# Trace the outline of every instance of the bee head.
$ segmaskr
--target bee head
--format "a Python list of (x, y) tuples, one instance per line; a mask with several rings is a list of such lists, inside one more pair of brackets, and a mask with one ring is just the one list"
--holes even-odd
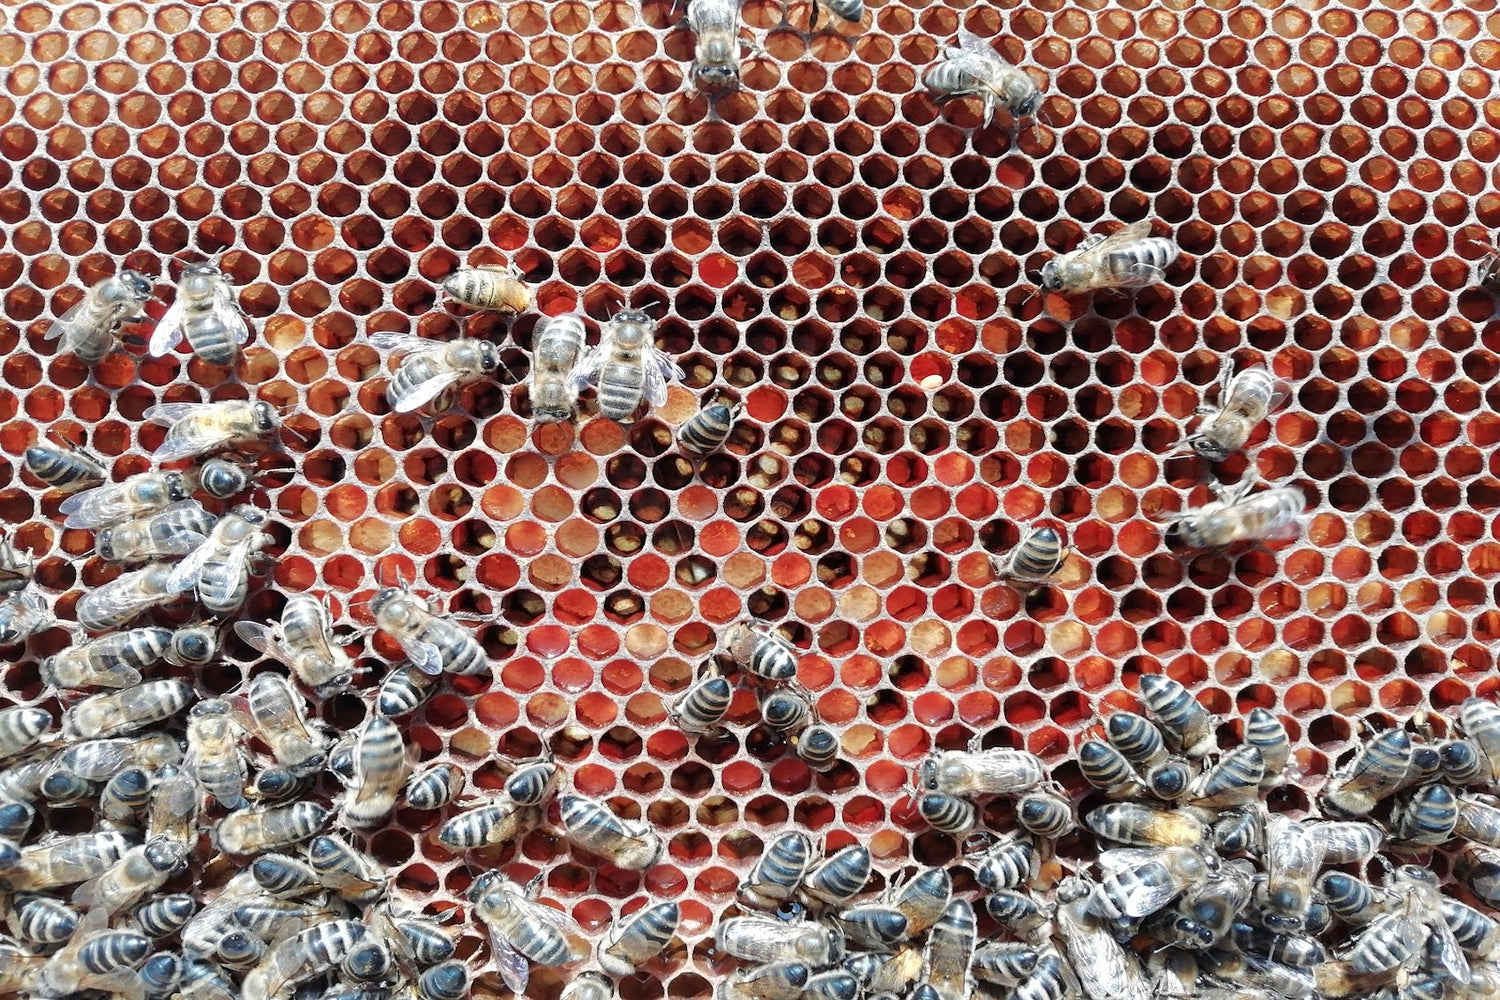
[(1011, 105), (1011, 111), (1016, 118), (1029, 117), (1035, 114), (1041, 102), (1042, 96), (1040, 91), (1033, 90), (1019, 101)]
[(1230, 451), (1222, 445), (1214, 441), (1202, 433), (1192, 435), (1187, 439), (1187, 443), (1195, 453), (1207, 460), (1213, 462), (1222, 462), (1229, 457)]
[(1043, 288), (1052, 291), (1060, 290), (1063, 286), (1063, 277), (1061, 267), (1056, 259), (1045, 262), (1041, 271), (1041, 284)]
[(502, 364), (501, 354), (495, 344), (487, 341), (478, 342), (478, 350), (481, 370), (487, 373), (497, 370)]
[(737, 87), (739, 83), (739, 73), (738, 66), (731, 62), (694, 63), (691, 71), (694, 84), (699, 90), (709, 92), (721, 91)]
[(145, 277), (138, 272), (129, 269), (120, 271), (117, 278), (129, 291), (133, 296), (142, 301), (151, 298), (151, 284)]
[(170, 472), (164, 474), (163, 480), (170, 501), (174, 503), (189, 498), (191, 491), (190, 484), (181, 472)]

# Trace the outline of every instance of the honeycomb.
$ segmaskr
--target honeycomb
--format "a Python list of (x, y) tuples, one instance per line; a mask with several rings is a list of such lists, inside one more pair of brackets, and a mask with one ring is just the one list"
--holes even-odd
[[(482, 789), (500, 784), (494, 756), (555, 752), (575, 789), (652, 823), (670, 843), (667, 859), (644, 876), (591, 867), (545, 829), (494, 855), (456, 859), (431, 837), (442, 816), (402, 812), (367, 845), (411, 901), (449, 908), (483, 864), (546, 877), (543, 893), (594, 932), (653, 898), (682, 901), (684, 946), (622, 986), (625, 997), (707, 997), (720, 972), (705, 937), (763, 842), (793, 823), (837, 846), (868, 843), (882, 872), (954, 858), (954, 841), (924, 828), (905, 789), (916, 758), (975, 737), (1037, 751), (1077, 788), (1068, 752), (1104, 705), (1133, 707), (1138, 676), (1159, 671), (1188, 684), (1231, 732), (1252, 706), (1275, 710), (1292, 734), (1304, 783), (1277, 793), (1279, 808), (1301, 809), (1371, 712), (1395, 721), (1495, 689), (1500, 476), (1500, 323), (1473, 273), (1500, 221), (1494, 4), (1415, 3), (871, 2), (864, 24), (807, 33), (808, 0), (747, 0), (743, 88), (712, 103), (684, 86), (694, 44), (671, 0), (165, 3), (7, 2), (0, 9), (0, 447), (12, 459), (0, 487), (0, 519), (40, 558), (36, 579), (66, 621), (80, 593), (114, 576), (18, 459), (49, 431), (90, 443), (122, 476), (147, 469), (162, 432), (140, 418), (156, 402), (257, 397), (287, 408), (282, 451), (268, 453), (256, 502), (273, 512), (277, 564), (243, 613), (265, 621), (292, 591), (329, 593), (344, 630), (370, 625), (364, 601), (400, 579), (477, 624), (496, 676), (455, 679), (409, 727), (422, 760), (456, 760)], [(514, 262), (537, 287), (540, 312), (608, 315), (624, 300), (660, 315), (659, 342), (687, 371), (663, 408), (627, 427), (601, 420), (533, 428), (522, 386), (536, 313), (512, 321), (448, 307), (435, 288), (455, 267)], [(1227, 364), (1260, 360), (1295, 387), (1292, 400), (1251, 442), (1260, 476), (1305, 487), (1311, 514), (1302, 540), (1204, 555), (1169, 551), (1153, 518), (1206, 501), (1209, 470), (1181, 450), (1184, 428)], [(233, 372), (132, 348), (89, 370), (41, 334), (91, 283), (126, 266), (167, 278), (171, 260), (215, 259), (235, 284), (256, 332)], [(740, 693), (726, 737), (689, 739), (667, 725), (663, 703), (687, 685), (727, 624), (747, 616), (778, 624), (801, 650), (800, 679), (842, 738), (844, 764), (820, 776), (794, 758)], [(432, 419), (390, 412), (375, 331), (487, 337), (506, 346), (507, 377), (465, 388), (452, 410)], [(1036, 295), (1028, 275), (1091, 232), (1150, 217), (1185, 250), (1163, 285), (1085, 300)], [(935, 105), (919, 78), (961, 25), (1050, 80), (1036, 123), (981, 125), (977, 100)], [(1062, 524), (1075, 551), (1056, 584), (1023, 601), (988, 565), (1039, 518)], [(746, 407), (727, 450), (691, 466), (671, 447), (670, 433), (715, 392)], [(359, 688), (318, 708), (335, 729), (353, 729), (400, 650), (378, 633), (367, 642)], [(5, 693), (17, 703), (45, 699), (35, 661), (70, 641), (55, 628), (9, 656)], [(201, 687), (232, 691), (258, 659), (234, 638)], [(556, 992), (559, 975), (537, 969), (533, 987)]]

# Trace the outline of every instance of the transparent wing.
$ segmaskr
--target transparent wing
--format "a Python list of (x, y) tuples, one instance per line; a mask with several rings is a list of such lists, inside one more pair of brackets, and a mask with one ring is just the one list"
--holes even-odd
[(415, 334), (394, 332), (377, 332), (369, 336), (369, 342), (380, 351), (394, 351), (417, 352), (430, 350), (435, 346), (445, 346), (436, 342), (424, 339)]
[(502, 979), (517, 997), (525, 996), (530, 970), (528, 960), (512, 947), (509, 942), (491, 926), (490, 935), (494, 963)]
[(249, 327), (239, 306), (234, 288), (226, 278), (216, 283), (211, 309), (212, 317), (228, 329), (235, 331), (235, 343), (244, 344), (249, 338)]
[(182, 341), (184, 333), (183, 324), (186, 312), (184, 303), (180, 295), (168, 309), (153, 331), (148, 343), (148, 351), (151, 356), (159, 357), (168, 354)]
[(51, 341), (58, 339), (70, 331), (70, 328), (84, 318), (92, 299), (92, 295), (87, 293), (82, 299), (51, 324), (43, 335), (43, 339)]
[[(1088, 249), (1102, 257), (1127, 245), (1150, 236), (1151, 232), (1151, 224), (1149, 220), (1141, 220), (1128, 226), (1116, 233), (1106, 236)], [(1087, 240), (1084, 246), (1088, 246)]]
[(129, 515), (121, 503), (118, 485), (100, 487), (71, 496), (59, 508), (66, 515), (64, 526), (70, 528), (101, 528)]
[(607, 345), (603, 342), (597, 346), (586, 349), (576, 365), (568, 375), (567, 382), (569, 390), (576, 395), (597, 379), (607, 356)]
[(200, 573), (214, 553), (216, 547), (211, 544), (203, 544), (187, 554), (173, 569), (168, 578), (167, 587), (179, 594), (195, 587)]
[(685, 375), (679, 365), (667, 354), (653, 348), (651, 354), (644, 359), (645, 371), (644, 395), (651, 405), (659, 406), (665, 403), (667, 399), (669, 382), (674, 379), (680, 379)]
[(957, 32), (958, 49), (980, 55), (988, 59), (996, 59), (997, 55), (991, 44), (985, 39), (960, 27)]
[(440, 649), (431, 643), (419, 640), (401, 640), (400, 644), (416, 668), (428, 675), (438, 675), (442, 673), (442, 659)]
[(1121, 277), (1117, 287), (1141, 287), (1161, 282), (1165, 277), (1165, 272), (1160, 268), (1147, 264), (1137, 264), (1132, 266), (1128, 272)]
[(1437, 965), (1457, 982), (1468, 982), (1470, 977), (1470, 966), (1464, 953), (1461, 949), (1451, 928), (1444, 919), (1436, 919), (1428, 924), (1436, 946), (1429, 944), (1429, 954), (1435, 953)]
[(215, 405), (211, 403), (193, 402), (175, 402), (158, 404), (147, 408), (143, 415), (146, 420), (160, 425), (169, 426), (183, 419), (203, 412), (205, 408)]
[(441, 393), (459, 380), (460, 372), (449, 370), (424, 381), (413, 391), (392, 402), (393, 408), (396, 412), (412, 412), (419, 409), (438, 397)]
[(1101, 853), (1098, 860), (1101, 867), (1105, 872), (1110, 874), (1120, 871), (1135, 868), (1161, 858), (1161, 849), (1145, 848), (1120, 848), (1106, 851)]
[(287, 654), (279, 639), (279, 631), (263, 623), (243, 620), (234, 623), (234, 630), (241, 640), (259, 652), (282, 661)]

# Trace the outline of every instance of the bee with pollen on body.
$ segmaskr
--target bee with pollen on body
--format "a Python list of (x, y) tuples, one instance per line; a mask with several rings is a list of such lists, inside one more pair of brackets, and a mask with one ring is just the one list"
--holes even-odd
[(462, 337), (450, 342), (430, 341), (413, 335), (397, 333), (376, 333), (369, 340), (377, 349), (399, 352), (405, 354), (387, 386), (387, 399), (397, 413), (413, 412), (434, 403), (449, 389), (492, 375), (502, 366), (500, 351), (492, 342)]
[(515, 314), (530, 309), (534, 302), (533, 290), (523, 281), (521, 271), (514, 265), (491, 265), (460, 268), (443, 281), (442, 286), (445, 293), (457, 302), (475, 309)]
[(942, 102), (959, 97), (982, 96), (985, 109), (985, 125), (989, 124), (998, 108), (1005, 107), (1016, 120), (1033, 115), (1042, 101), (1041, 89), (1028, 72), (1002, 61), (987, 41), (961, 28), (957, 35), (958, 45), (947, 47), (941, 60), (928, 69), (923, 78), (924, 86)]
[(249, 337), (248, 326), (229, 279), (212, 264), (198, 263), (186, 266), (179, 280), (175, 299), (152, 333), (148, 347), (151, 356), (160, 357), (172, 351), (185, 337), (194, 354), (211, 364), (231, 366), (239, 349)]
[(86, 292), (81, 300), (49, 326), (43, 338), (47, 340), (60, 340), (59, 348), (64, 353), (72, 353), (86, 364), (93, 365), (103, 360), (115, 345), (118, 332), (124, 324), (145, 322), (148, 318), (142, 307), (152, 298), (150, 281), (134, 270), (122, 270), (118, 275), (101, 280)]
[(646, 312), (635, 308), (619, 311), (605, 327), (600, 343), (586, 351), (568, 378), (569, 390), (576, 394), (589, 384), (597, 384), (597, 397), (600, 413), (608, 419), (623, 422), (629, 420), (644, 399), (652, 406), (660, 406), (666, 401), (669, 381), (684, 377), (680, 366), (654, 344), (655, 323)]

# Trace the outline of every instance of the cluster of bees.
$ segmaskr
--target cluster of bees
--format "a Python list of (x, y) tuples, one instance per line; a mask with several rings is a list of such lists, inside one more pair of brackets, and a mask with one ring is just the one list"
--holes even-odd
[[(798, 831), (773, 839), (739, 887), (738, 908), (719, 922), (715, 950), (746, 963), (722, 984), (719, 1000), (856, 1000), (861, 997), (964, 1000), (995, 990), (1017, 1000), (1143, 1000), (1180, 997), (1246, 1000), (1362, 997), (1383, 1000), (1462, 1000), (1500, 997), (1500, 921), (1441, 889), (1437, 874), (1416, 860), (1457, 837), (1500, 848), (1500, 803), (1490, 795), (1461, 789), (1493, 789), (1500, 778), (1500, 706), (1473, 698), (1460, 711), (1465, 738), (1434, 740), (1396, 728), (1375, 734), (1335, 773), (1318, 798), (1323, 818), (1293, 819), (1262, 800), (1282, 783), (1292, 759), (1289, 736), (1275, 716), (1259, 708), (1244, 720), (1239, 744), (1220, 751), (1213, 720), (1180, 683), (1148, 674), (1140, 687), (1146, 715), (1117, 711), (1079, 748), (1076, 764), (1094, 791), (1081, 802), (1082, 824), (1100, 849), (1089, 862), (1070, 799), (1046, 787), (1046, 768), (1033, 754), (1009, 748), (932, 751), (915, 769), (919, 808), (934, 825), (962, 837), (976, 831), (975, 800), (1016, 795), (1016, 833), (970, 835), (958, 866), (907, 871), (870, 902), (854, 903), (872, 875), (869, 849), (852, 844), (817, 864), (812, 843)], [(1457, 870), (1477, 899), (1500, 901), (1500, 856), (1472, 846), (1458, 858)], [(976, 906), (991, 919), (998, 933), (982, 935)]]

